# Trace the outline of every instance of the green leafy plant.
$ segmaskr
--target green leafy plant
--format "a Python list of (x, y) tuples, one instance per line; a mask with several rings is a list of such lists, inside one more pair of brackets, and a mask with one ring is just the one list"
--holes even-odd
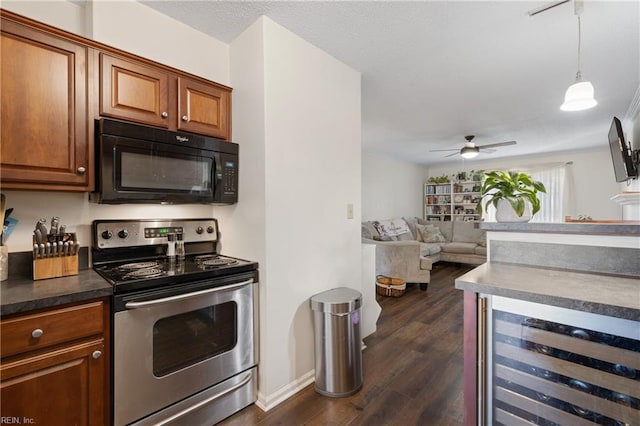
[(532, 207), (532, 214), (535, 215), (540, 209), (540, 201), (537, 195), (537, 192), (546, 193), (546, 188), (542, 182), (533, 180), (531, 176), (523, 172), (511, 171), (507, 172), (495, 170), (484, 173), (484, 178), (482, 183), (480, 200), (476, 206), (476, 210), (480, 215), (482, 212), (482, 202), (485, 201), (484, 210), (488, 208), (489, 204), (493, 204), (497, 208), (499, 199), (504, 199), (508, 201), (514, 210), (517, 216), (522, 216), (525, 209), (525, 201), (529, 201)]
[(484, 173), (484, 170), (480, 169), (481, 170), (471, 170), (470, 172), (471, 180), (476, 181), (481, 181)]
[(430, 177), (428, 180), (428, 182), (433, 183), (448, 183), (450, 182), (448, 177), (445, 175), (440, 175), (442, 176), (434, 177)]

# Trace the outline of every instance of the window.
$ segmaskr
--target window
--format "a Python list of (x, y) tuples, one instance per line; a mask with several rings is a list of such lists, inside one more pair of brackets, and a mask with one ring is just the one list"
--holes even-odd
[[(573, 163), (546, 164), (519, 168), (514, 170), (522, 171), (530, 174), (534, 180), (541, 181), (545, 186), (547, 193), (538, 193), (541, 206), (540, 210), (534, 215), (530, 222), (533, 223), (559, 223), (564, 222), (564, 218), (572, 211), (572, 176), (569, 166)], [(495, 222), (495, 209), (491, 204), (485, 213), (484, 211), (483, 218), (486, 221), (491, 221)]]

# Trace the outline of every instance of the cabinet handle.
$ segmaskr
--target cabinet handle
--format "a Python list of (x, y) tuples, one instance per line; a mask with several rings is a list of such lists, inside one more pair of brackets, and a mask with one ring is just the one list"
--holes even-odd
[(34, 329), (31, 334), (32, 338), (38, 338), (42, 336), (43, 334), (43, 330), (39, 329)]
[(182, 117), (182, 121), (186, 122), (188, 121), (188, 117), (187, 115), (183, 115)]
[(96, 359), (100, 358), (100, 357), (102, 354), (102, 352), (98, 350), (97, 350), (93, 352), (92, 355), (93, 358)]
[(81, 166), (77, 168), (77, 174), (82, 175), (86, 172), (86, 168), (82, 166)]
[(168, 113), (166, 112), (162, 112), (161, 114), (162, 118), (166, 118), (168, 117)]

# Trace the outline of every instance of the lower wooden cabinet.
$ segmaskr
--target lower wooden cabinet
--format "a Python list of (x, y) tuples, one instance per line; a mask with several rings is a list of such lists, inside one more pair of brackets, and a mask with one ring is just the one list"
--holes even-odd
[[(3, 419), (8, 419), (18, 424), (59, 425), (100, 425), (109, 424), (109, 389), (108, 300), (98, 302), (104, 310), (95, 311), (96, 302), (86, 304), (89, 310), (84, 309), (84, 304), (78, 309), (74, 306), (4, 319), (0, 323), (3, 331), (17, 328), (24, 322), (35, 327), (24, 340), (32, 342), (33, 349), (17, 354), (3, 357), (0, 367), (0, 407)], [(104, 324), (102, 330), (92, 336), (78, 339), (71, 328), (69, 331), (69, 340), (52, 346), (38, 347), (38, 339), (46, 335), (48, 331), (58, 331), (61, 318), (67, 318), (71, 315), (78, 315), (78, 318), (95, 322), (100, 321)], [(86, 318), (87, 312), (93, 312), (95, 318)]]

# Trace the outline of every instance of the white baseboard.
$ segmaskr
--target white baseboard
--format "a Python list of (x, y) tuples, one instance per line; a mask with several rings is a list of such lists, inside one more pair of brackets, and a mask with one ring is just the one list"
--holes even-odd
[(258, 399), (255, 404), (264, 411), (268, 411), (294, 395), (310, 384), (315, 381), (315, 370), (311, 370), (299, 378), (282, 387), (270, 395), (265, 396), (260, 391), (258, 394)]

